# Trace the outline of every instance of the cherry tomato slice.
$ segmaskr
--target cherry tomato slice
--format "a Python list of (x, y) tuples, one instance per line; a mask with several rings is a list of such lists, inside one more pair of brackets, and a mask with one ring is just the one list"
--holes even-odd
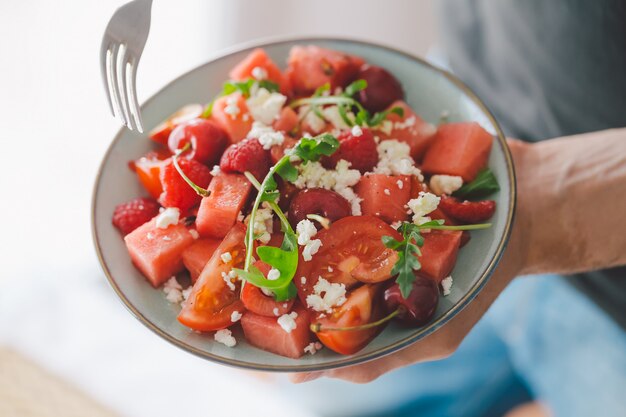
[(305, 304), (307, 295), (312, 293), (314, 286), (320, 276), (333, 283), (343, 283), (348, 289), (353, 287), (360, 282), (367, 283), (377, 283), (390, 278), (392, 269), (398, 258), (397, 252), (384, 246), (382, 236), (390, 236), (401, 241), (401, 235), (381, 219), (373, 216), (349, 216), (338, 220), (332, 223), (329, 229), (320, 231), (314, 238), (322, 241), (322, 247), (309, 263), (300, 259), (294, 282), (298, 288), (299, 297)]
[(354, 354), (364, 347), (383, 329), (384, 325), (362, 330), (323, 330), (324, 327), (350, 327), (363, 325), (381, 319), (382, 312), (377, 299), (380, 293), (381, 285), (363, 285), (350, 293), (347, 297), (347, 301), (341, 306), (336, 308), (331, 314), (318, 316), (314, 321), (320, 324), (322, 329), (317, 335), (320, 341), (328, 348), (338, 353), (346, 355)]
[[(244, 241), (246, 229), (242, 223), (236, 223), (216, 250), (196, 281), (189, 297), (178, 316), (178, 320), (184, 325), (198, 331), (212, 331), (222, 329), (232, 325), (231, 314), (236, 311), (243, 313), (245, 308), (239, 297), (240, 283), (235, 280), (230, 281), (235, 285), (235, 290), (232, 290), (222, 276), (223, 271), (228, 274), (232, 268), (239, 268), (243, 266), (245, 255), (245, 248)], [(227, 263), (222, 260), (221, 255), (227, 252), (231, 253), (232, 261)]]

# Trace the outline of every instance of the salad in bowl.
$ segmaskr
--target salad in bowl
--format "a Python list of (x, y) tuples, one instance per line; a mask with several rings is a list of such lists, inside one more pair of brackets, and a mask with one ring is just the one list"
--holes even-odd
[(443, 108), (439, 119), (428, 123), (407, 103), (403, 83), (391, 70), (370, 62), (358, 55), (317, 45), (293, 44), (284, 69), (262, 48), (251, 49), (228, 73), (218, 94), (201, 103), (187, 103), (140, 140), (151, 142), (148, 153), (130, 156), (129, 167), (142, 191), (140, 195), (117, 204), (109, 216), (127, 250), (127, 259), (149, 284), (143, 290), (160, 293), (177, 325), (209, 343), (236, 351), (241, 345), (299, 361), (324, 350), (332, 355), (359, 355), (389, 324), (405, 331), (426, 328), (433, 322), (441, 302), (453, 289), (457, 259), (471, 242), (473, 235), (492, 228), (491, 220), (500, 208), (490, 196), (501, 189), (488, 163), (495, 138), (476, 121), (449, 121)]

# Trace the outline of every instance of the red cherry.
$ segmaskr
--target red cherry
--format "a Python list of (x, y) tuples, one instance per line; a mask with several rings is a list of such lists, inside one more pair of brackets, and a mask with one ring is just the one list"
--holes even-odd
[(174, 153), (188, 144), (191, 144), (191, 150), (180, 156), (195, 160), (206, 165), (215, 165), (230, 142), (225, 131), (212, 121), (204, 119), (195, 119), (175, 127), (170, 135), (168, 141), (168, 146), (171, 152)]

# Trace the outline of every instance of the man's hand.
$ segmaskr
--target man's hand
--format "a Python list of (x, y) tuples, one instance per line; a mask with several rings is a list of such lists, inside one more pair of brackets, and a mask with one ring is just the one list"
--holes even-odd
[(523, 274), (556, 272), (565, 273), (626, 264), (626, 159), (626, 128), (547, 141), (532, 145), (509, 139), (515, 165), (518, 184), (516, 216), (508, 246), (495, 272), (478, 296), (448, 323), (432, 334), (401, 351), (365, 364), (328, 371), (292, 375), (292, 382), (303, 382), (325, 376), (361, 383), (368, 382), (394, 369), (420, 362), (441, 359), (451, 355), (469, 332), (513, 278)]

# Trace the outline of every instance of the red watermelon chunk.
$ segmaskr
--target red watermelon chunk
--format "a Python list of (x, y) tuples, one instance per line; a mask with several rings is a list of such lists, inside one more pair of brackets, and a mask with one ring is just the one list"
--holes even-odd
[(411, 197), (411, 176), (405, 175), (390, 176), (382, 174), (369, 174), (363, 176), (355, 188), (359, 197), (363, 199), (361, 203), (362, 215), (374, 215), (389, 223), (406, 220), (407, 216), (407, 210), (406, 205)]
[(437, 131), (436, 127), (420, 118), (404, 101), (396, 101), (389, 106), (389, 110), (394, 107), (399, 107), (403, 109), (404, 113), (402, 117), (394, 113), (388, 113), (387, 120), (391, 122), (391, 129), (389, 133), (379, 131), (379, 136), (383, 139), (395, 139), (409, 144), (411, 156), (419, 163), (427, 149), (431, 146), (435, 139)]
[(293, 90), (296, 95), (308, 95), (314, 92), (315, 89), (329, 82), (332, 89), (347, 86), (350, 82), (354, 81), (364, 60), (358, 57), (349, 55), (341, 52), (318, 47), (319, 46), (308, 45), (310, 46), (295, 46), (291, 49), (288, 61), (288, 68), (285, 73), (290, 80)]
[(137, 268), (141, 271), (154, 287), (158, 287), (171, 277), (184, 269), (182, 254), (195, 241), (188, 229), (182, 224), (171, 225), (165, 229), (156, 227), (155, 218), (129, 233), (124, 239), (132, 261)]
[(424, 244), (421, 249), (422, 254), (419, 258), (421, 265), (421, 269), (417, 272), (423, 276), (433, 280), (439, 283), (450, 274), (455, 265), (457, 256), (461, 241), (462, 231), (436, 231), (434, 230), (428, 233), (424, 233)]
[(422, 167), (422, 171), (428, 174), (443, 174), (461, 176), (466, 183), (472, 181), (480, 170), (486, 166), (491, 149), (493, 137), (476, 122), (461, 122), (448, 124), (440, 126), (434, 142), (425, 154)]
[(208, 188), (210, 195), (202, 199), (196, 220), (196, 226), (198, 231), (202, 237), (217, 238), (223, 238), (233, 226), (237, 220), (238, 216), (250, 193), (252, 186), (250, 182), (242, 175), (221, 173), (213, 178)]
[(228, 73), (231, 80), (243, 81), (251, 78), (255, 78), (253, 75), (253, 70), (258, 67), (266, 71), (267, 75), (266, 79), (279, 85), (281, 94), (290, 95), (290, 89), (287, 77), (283, 74), (279, 68), (269, 57), (263, 49), (259, 48), (254, 50)]
[(264, 350), (280, 355), (296, 359), (303, 356), (305, 347), (311, 342), (311, 335), (309, 330), (310, 320), (310, 313), (299, 305), (293, 310), (299, 315), (295, 318), (296, 326), (289, 334), (278, 324), (276, 317), (269, 317), (263, 316), (247, 311), (241, 319), (241, 323), (246, 340), (252, 345)]
[(274, 130), (283, 132), (288, 133), (295, 129), (299, 122), (299, 118), (297, 113), (291, 108), (286, 106), (282, 109), (278, 119), (273, 122), (272, 126)]
[[(253, 123), (253, 119), (249, 112), (246, 101), (240, 93), (233, 93), (232, 95), (221, 97), (216, 100), (213, 105), (211, 118), (227, 133), (232, 143), (237, 143), (244, 139), (247, 135), (251, 128)], [(227, 108), (230, 108), (229, 103), (233, 102), (232, 107), (239, 110), (236, 114), (229, 114)]]
[(185, 267), (189, 272), (191, 277), (192, 283), (194, 283), (221, 242), (219, 239), (199, 239), (190, 246), (186, 248), (182, 255), (183, 263)]

